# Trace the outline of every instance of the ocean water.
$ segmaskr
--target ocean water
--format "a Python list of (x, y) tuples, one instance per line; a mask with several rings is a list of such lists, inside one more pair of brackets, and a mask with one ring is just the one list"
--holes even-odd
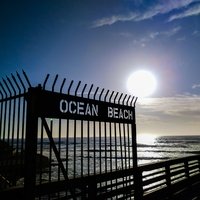
[[(110, 142), (108, 137), (106, 140), (102, 138), (100, 142), (97, 138), (95, 140), (91, 138), (88, 141), (88, 138), (69, 138), (67, 142), (67, 138), (54, 138), (55, 144), (68, 177), (69, 178), (73, 178), (95, 173), (96, 174), (103, 173), (106, 171), (112, 171), (128, 168), (133, 166), (131, 148), (132, 150), (132, 145), (129, 140), (129, 144), (124, 138), (112, 139)], [(179, 158), (195, 155), (200, 153), (200, 136), (161, 136), (159, 137), (152, 137), (151, 140), (138, 140), (137, 148), (138, 162), (139, 165)], [(63, 173), (58, 166), (58, 162), (52, 147), (46, 137), (43, 141), (38, 140), (38, 153), (49, 157), (51, 164), (46, 168), (41, 170), (36, 177), (37, 184), (53, 181), (58, 181), (64, 179)], [(17, 185), (24, 185), (24, 179), (22, 178), (18, 180)], [(38, 199), (49, 199), (50, 197), (45, 196)], [(50, 199), (54, 199), (57, 194), (51, 194), (54, 195)], [(61, 192), (59, 195), (63, 196), (66, 194)]]
[(154, 139), (154, 140), (149, 143), (138, 143), (138, 160), (139, 164), (148, 163), (153, 161), (154, 162), (171, 159), (177, 158), (194, 155), (200, 153), (200, 136), (160, 136), (155, 138)]
[[(65, 169), (67, 173), (69, 178), (73, 178), (78, 177), (84, 175), (103, 173), (106, 171), (113, 171), (128, 168), (133, 166), (132, 151), (132, 145), (130, 141), (118, 138), (106, 139), (101, 138), (101, 142), (99, 139), (87, 138), (69, 138), (67, 142), (65, 138), (54, 138), (55, 144)], [(162, 136), (151, 139), (153, 140), (149, 141), (139, 141), (137, 146), (138, 165), (162, 161), (177, 158), (194, 155), (200, 153), (200, 136)], [(51, 164), (48, 169), (46, 173), (43, 172), (40, 178), (45, 181), (52, 180), (59, 180), (64, 178), (61, 171), (58, 166), (58, 162), (54, 152), (50, 144), (48, 138), (43, 139), (42, 148), (42, 154), (50, 158)], [(40, 153), (41, 145), (42, 144), (38, 143), (38, 153)]]

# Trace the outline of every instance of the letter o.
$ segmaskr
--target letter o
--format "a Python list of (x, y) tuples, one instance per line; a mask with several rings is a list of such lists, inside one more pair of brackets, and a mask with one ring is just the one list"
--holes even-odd
[(65, 100), (61, 100), (60, 103), (60, 110), (62, 113), (66, 113), (68, 110), (68, 102)]

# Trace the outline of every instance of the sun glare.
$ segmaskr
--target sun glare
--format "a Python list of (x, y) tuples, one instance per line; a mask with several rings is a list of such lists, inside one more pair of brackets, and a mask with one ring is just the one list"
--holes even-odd
[(152, 144), (153, 145), (155, 141), (156, 137), (155, 135), (147, 133), (142, 133), (144, 134), (139, 134), (137, 137), (137, 142), (140, 144), (150, 144), (148, 145)]
[(156, 80), (154, 76), (151, 72), (143, 70), (139, 70), (141, 71), (137, 71), (130, 75), (130, 76), (127, 81), (127, 88), (130, 93), (135, 96), (140, 97), (147, 97), (151, 95), (155, 92), (157, 85), (157, 84)]

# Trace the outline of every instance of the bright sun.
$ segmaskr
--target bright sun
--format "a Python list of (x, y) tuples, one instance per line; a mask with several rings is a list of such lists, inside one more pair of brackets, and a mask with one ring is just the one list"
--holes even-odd
[(139, 70), (130, 75), (130, 76), (127, 81), (127, 88), (130, 93), (138, 97), (147, 97), (154, 93), (155, 90), (157, 86), (157, 84), (156, 80), (154, 76), (151, 72), (144, 70)]

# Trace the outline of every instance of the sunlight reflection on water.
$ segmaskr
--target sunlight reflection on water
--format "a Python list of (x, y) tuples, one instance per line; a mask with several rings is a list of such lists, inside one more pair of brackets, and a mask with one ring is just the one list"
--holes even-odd
[(152, 134), (146, 133), (142, 133), (144, 134), (139, 134), (137, 138), (137, 143), (139, 144), (154, 145), (156, 140), (157, 136), (156, 136)]

